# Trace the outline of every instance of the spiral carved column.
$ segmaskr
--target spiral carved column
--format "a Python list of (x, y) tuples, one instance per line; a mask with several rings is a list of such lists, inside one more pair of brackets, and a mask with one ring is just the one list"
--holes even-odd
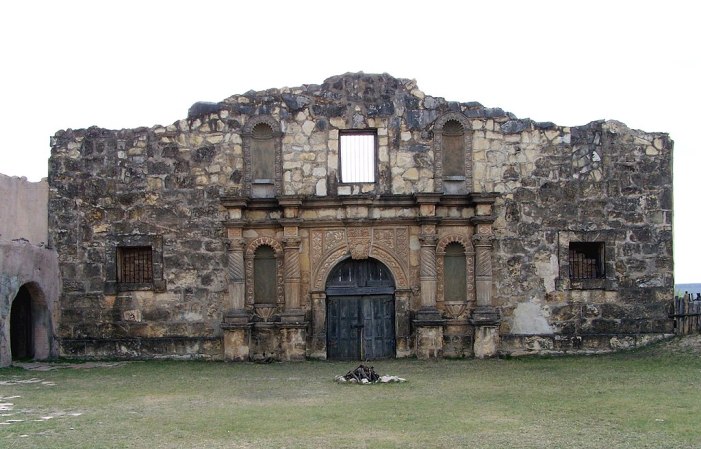
[(227, 240), (227, 265), (226, 269), (229, 300), (228, 309), (224, 316), (224, 321), (221, 325), (223, 336), (224, 359), (230, 361), (247, 361), (250, 355), (251, 339), (251, 328), (250, 317), (245, 310), (245, 291), (244, 240), (240, 237), (235, 237)]
[(299, 250), (301, 240), (297, 237), (287, 237), (283, 240), (284, 254), (284, 275), (285, 297), (285, 311), (300, 310), (300, 304), (301, 276)]
[(491, 231), (491, 224), (479, 224), (478, 233), (473, 236), (473, 242), (476, 253), (475, 282), (477, 305), (472, 314), (471, 321), (475, 328), (474, 344), (473, 348), (475, 356), (479, 358), (491, 357), (497, 354), (499, 343), (499, 335), (498, 331), (500, 320), (500, 311), (492, 303), (492, 252), (494, 236)]
[(420, 237), (421, 244), (420, 257), (420, 271), (421, 293), (421, 308), (435, 308), (436, 304), (436, 286), (437, 280), (436, 257), (436, 243), (437, 239), (434, 234), (422, 234)]
[(436, 261), (436, 247), (437, 239), (435, 225), (430, 224), (422, 226), (422, 232), (419, 237), (421, 243), (420, 256), (421, 306), (416, 315), (414, 322), (416, 329), (416, 344), (415, 352), (417, 357), (421, 359), (430, 359), (443, 357), (443, 326), (445, 321), (436, 307), (437, 274)]
[(245, 298), (245, 278), (244, 255), (244, 243), (243, 239), (229, 239), (227, 243), (228, 249), (227, 255), (228, 259), (227, 268), (227, 278), (229, 297), (229, 307), (231, 312), (240, 312), (244, 310)]

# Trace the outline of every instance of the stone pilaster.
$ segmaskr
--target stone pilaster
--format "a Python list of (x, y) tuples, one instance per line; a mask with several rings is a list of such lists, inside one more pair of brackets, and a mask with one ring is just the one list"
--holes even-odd
[(499, 340), (500, 311), (492, 304), (492, 286), (493, 278), (492, 261), (493, 241), (492, 224), (493, 220), (491, 216), (482, 216), (475, 219), (477, 232), (473, 237), (473, 244), (475, 248), (475, 273), (476, 307), (472, 313), (471, 321), (475, 328), (474, 353), (477, 358), (491, 357), (497, 355)]
[(436, 306), (437, 275), (436, 252), (437, 237), (436, 232), (438, 220), (436, 216), (436, 207), (442, 195), (438, 192), (428, 194), (419, 194), (415, 196), (419, 209), (421, 228), (419, 239), (421, 244), (420, 253), (420, 279), (421, 289), (420, 294), (421, 304), (414, 321), (416, 331), (415, 350), (417, 358), (424, 359), (441, 358), (443, 353), (443, 327), (445, 322)]
[(311, 346), (308, 350), (308, 357), (318, 359), (326, 359), (327, 354), (326, 351), (326, 293), (323, 291), (315, 291), (310, 293), (311, 309), (312, 313), (311, 324)]
[(301, 240), (298, 236), (298, 227), (285, 227), (283, 245), (285, 256), (284, 265), (285, 310), (281, 315), (280, 332), (280, 340), (281, 358), (286, 361), (297, 361), (304, 360), (306, 356), (306, 323), (304, 322), (305, 314), (301, 307), (300, 295), (301, 291), (301, 276), (299, 252)]
[(278, 220), (283, 227), (284, 271), (284, 290), (285, 300), (284, 311), (281, 315), (282, 323), (294, 323), (299, 324), (304, 322), (305, 313), (301, 305), (301, 281), (300, 250), (301, 240), (299, 236), (299, 226), (300, 222), (297, 218), (299, 200), (295, 198), (281, 200), (281, 203), (284, 207), (284, 212), (285, 218)]
[(419, 311), (419, 315), (423, 315), (430, 319), (436, 318), (440, 316), (436, 307), (436, 290), (437, 280), (436, 257), (436, 247), (437, 239), (434, 225), (425, 225), (421, 227), (423, 232), (420, 236), (421, 247), (420, 252), (420, 272), (421, 294), (421, 307)]
[(248, 361), (250, 356), (251, 338), (251, 329), (250, 316), (244, 309), (245, 301), (244, 248), (245, 244), (244, 240), (237, 236), (239, 229), (232, 229), (230, 233), (235, 236), (227, 241), (228, 256), (227, 269), (227, 277), (229, 300), (228, 309), (225, 313), (224, 320), (221, 326), (223, 334), (224, 360), (229, 361)]
[(244, 311), (245, 299), (245, 278), (244, 251), (245, 243), (243, 239), (239, 237), (234, 237), (227, 240), (227, 280), (229, 299), (227, 314), (232, 313), (240, 313)]
[(285, 299), (285, 311), (296, 311), (300, 310), (300, 304), (301, 276), (299, 250), (301, 241), (297, 236), (292, 237), (286, 237), (283, 239), (284, 257), (284, 277)]
[(251, 353), (251, 316), (245, 311), (245, 270), (244, 257), (245, 241), (242, 234), (243, 230), (242, 214), (246, 204), (246, 199), (235, 197), (222, 197), (222, 205), (227, 208), (228, 219), (225, 223), (227, 230), (227, 278), (228, 302), (221, 327), (223, 335), (224, 361), (248, 361)]
[(280, 356), (283, 361), (298, 361), (306, 359), (306, 331), (305, 312), (302, 308), (301, 299), (301, 277), (300, 254), (301, 240), (299, 236), (299, 225), (301, 221), (298, 217), (301, 204), (301, 199), (297, 197), (279, 197), (279, 203), (283, 210), (283, 218), (278, 221), (283, 227), (284, 271), (284, 282), (285, 302), (284, 311), (280, 316), (281, 320), (280, 327)]

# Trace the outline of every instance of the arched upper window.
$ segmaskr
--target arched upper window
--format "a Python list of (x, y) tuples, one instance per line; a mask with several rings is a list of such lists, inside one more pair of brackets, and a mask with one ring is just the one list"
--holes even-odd
[(277, 301), (277, 286), (276, 282), (277, 276), (277, 263), (273, 248), (267, 245), (261, 245), (255, 250), (253, 268), (254, 294), (254, 304), (275, 304)]
[(243, 190), (248, 196), (260, 198), (270, 198), (282, 194), (282, 169), (281, 140), (282, 132), (279, 122), (270, 116), (257, 116), (250, 119), (245, 125), (242, 132), (244, 164)]
[(455, 177), (465, 177), (465, 159), (464, 130), (461, 124), (455, 120), (448, 120), (443, 127), (442, 143), (443, 163), (443, 177), (449, 179)]
[(252, 130), (251, 154), (252, 168), (252, 181), (256, 183), (273, 184), (275, 176), (275, 145), (272, 128), (267, 123), (258, 123)]
[(444, 258), (444, 301), (458, 301), (463, 302), (467, 300), (467, 271), (466, 256), (464, 248), (461, 243), (453, 242), (446, 246)]
[(436, 192), (452, 194), (464, 194), (472, 191), (472, 141), (473, 133), (470, 122), (465, 115), (457, 112), (452, 112), (439, 117), (433, 124), (435, 164), (434, 180)]

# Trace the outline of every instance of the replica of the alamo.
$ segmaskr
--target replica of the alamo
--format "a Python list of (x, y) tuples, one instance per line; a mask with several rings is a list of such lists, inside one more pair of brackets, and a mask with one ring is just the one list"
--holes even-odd
[(186, 118), (171, 125), (115, 131), (97, 128), (58, 131), (52, 140), (49, 180), (49, 237), (59, 256), (62, 283), (58, 337), (63, 355), (85, 357), (184, 357), (231, 360), (368, 359), (416, 356), (420, 358), (486, 356), (532, 352), (601, 351), (642, 344), (673, 331), (666, 307), (673, 296), (672, 219), (672, 142), (666, 134), (635, 131), (616, 121), (597, 121), (576, 128), (518, 118), (500, 109), (426, 96), (412, 80), (358, 73), (331, 77), (322, 84), (244, 93), (216, 103), (195, 103)]

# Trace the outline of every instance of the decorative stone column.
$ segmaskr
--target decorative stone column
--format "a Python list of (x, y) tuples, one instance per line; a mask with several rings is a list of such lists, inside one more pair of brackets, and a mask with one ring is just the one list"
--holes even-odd
[(306, 356), (306, 330), (305, 313), (301, 306), (301, 278), (300, 255), (301, 240), (299, 236), (299, 225), (298, 212), (302, 202), (299, 197), (284, 197), (279, 199), (279, 203), (283, 210), (283, 218), (278, 221), (283, 227), (284, 269), (284, 289), (285, 301), (284, 310), (280, 315), (280, 339), (281, 359), (289, 361), (304, 360)]
[(420, 279), (421, 289), (420, 293), (421, 303), (420, 308), (417, 312), (414, 322), (416, 330), (416, 357), (422, 359), (441, 358), (443, 351), (443, 327), (445, 322), (436, 306), (436, 290), (437, 280), (436, 257), (436, 245), (437, 241), (436, 228), (438, 220), (436, 216), (436, 205), (440, 200), (442, 194), (416, 194), (416, 200), (419, 205), (421, 232), (419, 236), (421, 245), (420, 250)]
[(395, 310), (396, 350), (396, 358), (409, 357), (413, 354), (411, 344), (411, 332), (410, 309), (410, 303), (411, 289), (397, 289), (395, 292)]
[(475, 269), (476, 307), (472, 313), (471, 322), (475, 328), (474, 353), (477, 358), (491, 357), (497, 355), (499, 340), (498, 330), (500, 321), (500, 311), (492, 303), (492, 254), (494, 237), (492, 231), (493, 217), (489, 216), (475, 216), (472, 221), (476, 226), (477, 232), (472, 238), (475, 249), (476, 264)]
[(419, 238), (421, 244), (420, 251), (420, 268), (421, 300), (421, 307), (418, 312), (419, 316), (430, 318), (435, 318), (436, 315), (441, 316), (436, 307), (436, 288), (437, 280), (436, 257), (436, 248), (437, 238), (435, 234), (435, 226), (431, 225), (423, 225), (421, 231), (428, 231), (422, 233)]
[(242, 209), (247, 205), (245, 199), (232, 197), (222, 197), (221, 202), (228, 210), (229, 218), (225, 223), (227, 230), (227, 267), (228, 307), (224, 314), (224, 319), (221, 325), (223, 336), (224, 359), (228, 361), (248, 361), (250, 356), (251, 342), (251, 329), (252, 325), (249, 314), (245, 311), (245, 274), (244, 255), (245, 241), (243, 237)]
[(310, 293), (312, 314), (311, 321), (311, 347), (309, 351), (309, 357), (323, 360), (327, 358), (326, 345), (326, 293), (323, 291), (314, 291)]

